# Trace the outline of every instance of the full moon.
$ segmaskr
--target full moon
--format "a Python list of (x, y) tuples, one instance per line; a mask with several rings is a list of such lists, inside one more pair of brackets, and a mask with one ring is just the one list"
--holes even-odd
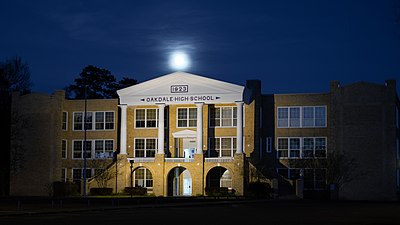
[(185, 52), (177, 51), (179, 52), (173, 52), (170, 56), (170, 61), (169, 59), (170, 65), (170, 67), (175, 70), (183, 70), (189, 67), (190, 63), (190, 60), (188, 56)]

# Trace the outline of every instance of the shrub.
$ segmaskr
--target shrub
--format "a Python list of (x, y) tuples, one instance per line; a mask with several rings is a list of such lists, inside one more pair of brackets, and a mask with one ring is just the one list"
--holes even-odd
[(93, 195), (98, 195), (102, 196), (107, 195), (111, 195), (113, 191), (113, 189), (111, 188), (91, 188), (90, 190), (90, 194)]
[(141, 187), (125, 187), (124, 192), (126, 194), (132, 195), (136, 195), (143, 196), (147, 194), (147, 188)]
[(273, 194), (273, 190), (271, 187), (269, 183), (265, 183), (257, 181), (258, 182), (252, 182), (248, 184), (247, 195), (255, 197), (271, 197), (272, 192)]
[(227, 196), (234, 195), (235, 191), (234, 189), (230, 190), (226, 187), (206, 187), (205, 190), (206, 195), (209, 196)]
[(78, 196), (79, 194), (77, 184), (67, 181), (68, 182), (57, 181), (55, 182), (53, 182), (53, 196), (56, 197), (63, 197), (74, 196)]

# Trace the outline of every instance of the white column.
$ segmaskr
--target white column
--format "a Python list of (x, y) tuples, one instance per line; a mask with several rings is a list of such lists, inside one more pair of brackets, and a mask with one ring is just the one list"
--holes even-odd
[(119, 105), (120, 109), (121, 107), (121, 112), (120, 137), (120, 153), (118, 154), (127, 154), (127, 148), (126, 150), (127, 140), (127, 105)]
[(236, 153), (239, 154), (243, 154), (243, 103), (242, 101), (238, 102), (240, 101), (236, 102), (237, 110), (237, 136)]
[(158, 113), (158, 150), (157, 154), (164, 154), (164, 112), (165, 104), (161, 103), (163, 104), (157, 104), (159, 108)]
[(205, 104), (201, 102), (199, 103), (195, 103), (197, 107), (197, 140), (196, 138), (197, 147), (196, 154), (203, 154), (203, 104)]

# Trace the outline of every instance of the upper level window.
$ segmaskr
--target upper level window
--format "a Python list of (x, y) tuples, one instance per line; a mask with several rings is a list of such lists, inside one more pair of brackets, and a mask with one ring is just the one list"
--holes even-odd
[(135, 127), (138, 128), (153, 128), (158, 127), (158, 109), (154, 109), (156, 108), (152, 109), (136, 109), (135, 112)]
[(293, 107), (277, 107), (277, 128), (284, 128), (319, 127), (326, 127), (326, 106), (297, 106)]
[(67, 127), (68, 121), (68, 112), (65, 112), (65, 110), (62, 114), (62, 130), (67, 130), (68, 126)]
[(197, 125), (197, 108), (178, 108), (177, 111), (177, 127), (196, 127)]
[(135, 141), (134, 146), (134, 156), (137, 157), (155, 157), (155, 153), (157, 148), (157, 139), (153, 138), (138, 138), (133, 141)]
[(213, 127), (230, 127), (237, 126), (237, 108), (235, 107), (216, 107), (214, 108), (210, 108), (210, 126)]
[[(113, 111), (102, 111), (100, 112), (87, 112), (86, 115), (85, 120), (85, 124), (86, 130), (113, 130), (114, 128), (114, 116), (115, 116)], [(83, 122), (84, 112), (74, 112), (73, 115), (73, 129), (76, 130), (83, 130)]]
[(61, 147), (61, 155), (63, 159), (67, 158), (67, 140), (62, 140)]

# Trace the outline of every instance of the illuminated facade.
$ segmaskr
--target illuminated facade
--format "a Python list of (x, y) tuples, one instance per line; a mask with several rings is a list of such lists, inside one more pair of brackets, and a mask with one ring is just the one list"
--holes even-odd
[[(107, 181), (107, 187), (113, 188), (114, 192), (123, 192), (126, 187), (135, 186), (145, 187), (148, 193), (158, 196), (204, 196), (208, 187), (223, 187), (237, 195), (246, 195), (248, 184), (257, 181), (267, 182), (282, 195), (295, 193), (297, 184), (301, 179), (305, 191), (325, 191), (329, 182), (328, 168), (318, 167), (299, 167), (294, 161), (326, 161), (331, 152), (341, 152), (356, 159), (358, 163), (352, 178), (340, 192), (340, 197), (348, 199), (397, 199), (399, 172), (398, 165), (398, 112), (399, 104), (394, 81), (389, 81), (384, 85), (361, 83), (341, 87), (338, 82), (332, 81), (329, 93), (265, 95), (261, 93), (261, 83), (257, 80), (249, 80), (242, 86), (183, 72), (175, 72), (118, 91), (119, 99), (101, 100), (87, 100), (86, 139), (83, 130), (83, 100), (67, 100), (61, 90), (50, 96), (34, 94), (19, 96), (15, 95), (13, 99), (13, 110), (23, 118), (29, 119), (35, 123), (27, 128), (14, 126), (14, 130), (36, 134), (25, 138), (17, 138), (11, 142), (20, 149), (28, 148), (33, 151), (24, 151), (24, 167), (14, 172), (11, 182), (11, 195), (47, 195), (45, 187), (55, 181), (72, 181), (82, 188), (83, 168), (87, 169), (87, 191), (100, 185), (91, 177), (106, 170), (116, 175)], [(85, 141), (87, 167), (83, 166)], [(24, 185), (28, 179), (32, 184), (29, 189)], [(382, 187), (381, 181), (388, 185)], [(370, 138), (371, 133), (377, 138)]]

